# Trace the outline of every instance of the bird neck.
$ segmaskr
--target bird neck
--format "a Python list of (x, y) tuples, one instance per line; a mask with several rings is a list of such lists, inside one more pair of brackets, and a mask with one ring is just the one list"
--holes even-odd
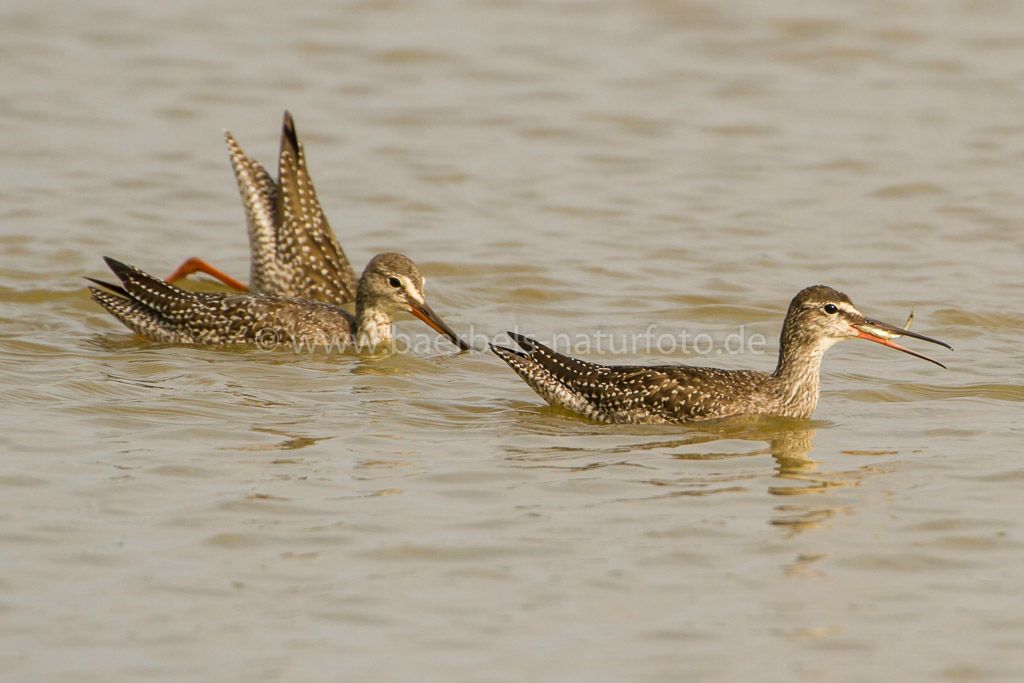
[(780, 390), (780, 399), (789, 406), (791, 415), (802, 415), (809, 418), (816, 406), (820, 392), (820, 369), (824, 353), (832, 343), (816, 338), (802, 338), (787, 334), (784, 328), (780, 344), (778, 364), (773, 376)]
[(356, 307), (356, 337), (357, 345), (362, 348), (369, 348), (390, 344), (393, 340), (392, 316), (384, 307), (367, 301), (367, 297), (360, 294), (357, 298)]

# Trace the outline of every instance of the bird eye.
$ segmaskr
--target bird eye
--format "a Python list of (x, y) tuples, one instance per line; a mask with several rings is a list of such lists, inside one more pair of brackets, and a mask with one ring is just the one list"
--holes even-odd
[(824, 311), (829, 314), (834, 314), (838, 312), (838, 308), (835, 304), (829, 303), (822, 307)]
[(393, 276), (388, 278), (388, 284), (394, 288), (400, 288), (402, 284), (399, 278)]

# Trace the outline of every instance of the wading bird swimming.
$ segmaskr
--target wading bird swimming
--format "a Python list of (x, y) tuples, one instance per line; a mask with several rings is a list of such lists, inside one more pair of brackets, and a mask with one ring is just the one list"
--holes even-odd
[(937, 361), (903, 347), (892, 340), (904, 335), (951, 348), (947, 343), (865, 317), (852, 303), (846, 294), (819, 284), (800, 291), (792, 300), (783, 325), (777, 367), (773, 373), (675, 365), (647, 366), (608, 366), (587, 362), (558, 353), (525, 336), (509, 333), (523, 352), (491, 344), (491, 349), (548, 403), (605, 423), (679, 423), (748, 414), (760, 414), (799, 418), (811, 418), (820, 394), (820, 367), (825, 351), (841, 340), (857, 338), (869, 340), (945, 367)]
[(470, 348), (427, 304), (424, 297), (424, 279), (411, 259), (401, 254), (383, 253), (373, 258), (357, 282), (355, 316), (335, 305), (299, 298), (258, 294), (196, 292), (182, 289), (109, 257), (104, 259), (120, 281), (120, 285), (87, 278), (98, 286), (89, 288), (92, 298), (130, 329), (142, 336), (158, 342), (211, 345), (257, 344), (266, 348), (272, 342), (299, 348), (356, 346), (363, 350), (389, 344), (393, 341), (392, 319), (394, 314), (404, 311), (414, 315), (463, 350)]

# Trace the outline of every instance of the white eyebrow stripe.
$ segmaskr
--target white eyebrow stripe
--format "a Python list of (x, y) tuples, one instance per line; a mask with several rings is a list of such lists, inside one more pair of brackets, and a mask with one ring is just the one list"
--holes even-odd
[(402, 276), (403, 283), (405, 284), (405, 290), (412, 299), (421, 305), (425, 303), (425, 298), (417, 291), (417, 287), (413, 284), (409, 278)]
[(845, 302), (837, 302), (836, 304), (838, 308), (847, 313), (855, 315), (862, 315), (852, 304)]

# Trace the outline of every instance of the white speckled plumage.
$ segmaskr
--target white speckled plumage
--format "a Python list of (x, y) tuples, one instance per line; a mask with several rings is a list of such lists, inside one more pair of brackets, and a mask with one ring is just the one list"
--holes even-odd
[(820, 284), (803, 290), (792, 299), (782, 330), (778, 365), (773, 373), (675, 365), (653, 366), (609, 366), (587, 362), (561, 354), (523, 335), (508, 333), (523, 351), (492, 345), (491, 349), (548, 403), (571, 411), (593, 420), (610, 423), (678, 423), (748, 414), (764, 414), (798, 418), (810, 418), (818, 403), (820, 367), (824, 352), (837, 341), (860, 336), (938, 363), (860, 329), (869, 325), (949, 347), (944, 343), (866, 318), (853, 306), (846, 294)]
[(245, 210), (250, 244), (250, 290), (256, 293), (295, 297), (341, 305), (355, 300), (358, 279), (322, 211), (307, 167), (303, 146), (299, 141), (291, 115), (285, 111), (282, 127), (278, 165), (278, 179), (276, 183), (263, 166), (247, 155), (229, 132), (225, 132), (225, 139)]

